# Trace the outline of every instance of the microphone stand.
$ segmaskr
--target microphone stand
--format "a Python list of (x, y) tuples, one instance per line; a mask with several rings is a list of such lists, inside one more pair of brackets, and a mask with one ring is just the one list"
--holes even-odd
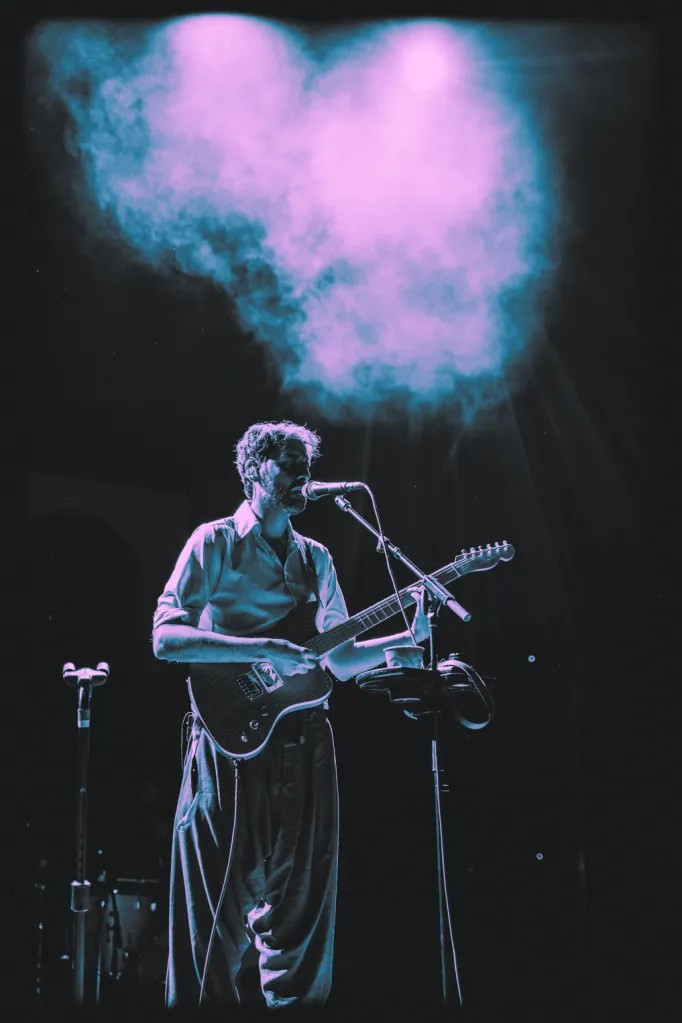
[(384, 545), (389, 554), (394, 558), (399, 561), (417, 577), (419, 584), (423, 586), (435, 600), (446, 606), (463, 620), (468, 622), (471, 618), (471, 614), (455, 599), (453, 595), (432, 576), (425, 573), (414, 563), (394, 544), (386, 536), (382, 537), (380, 533), (355, 510), (347, 499), (340, 497), (335, 497), (334, 502), (341, 510), (350, 514), (378, 539), (377, 551), (381, 553)]
[(88, 774), (90, 728), (90, 706), (93, 687), (104, 684), (109, 675), (109, 665), (104, 662), (99, 662), (96, 669), (87, 668), (77, 669), (71, 661), (63, 665), (62, 676), (66, 684), (77, 689), (77, 795), (76, 818), (76, 877), (71, 883), (71, 894), (70, 909), (74, 914), (73, 999), (76, 1004), (83, 1005), (85, 997), (86, 912), (90, 909), (91, 884), (86, 878), (87, 846)]
[[(437, 866), (439, 924), (439, 939), (442, 995), (444, 1005), (452, 1005), (450, 975), (454, 974), (457, 997), (457, 1006), (462, 1010), (463, 1002), (456, 951), (454, 943), (445, 872), (445, 855), (442, 824), (441, 794), (450, 791), (447, 783), (441, 781), (442, 770), (438, 764), (438, 721), (441, 711), (437, 701), (423, 700), (423, 705), (432, 718), (433, 726), (431, 745), (431, 769), (433, 779)], [(385, 536), (384, 537), (351, 506), (347, 498), (335, 497), (335, 504), (343, 511), (351, 515), (378, 539), (377, 552), (381, 553), (384, 548), (415, 575), (428, 594), (429, 646), (429, 662), (428, 673), (433, 675), (437, 670), (435, 643), (436, 620), (441, 606), (447, 606), (464, 621), (471, 620), (471, 614), (433, 577), (425, 573)], [(448, 962), (446, 954), (446, 921), (452, 956), (452, 971), (448, 970)], [(371, 676), (373, 672), (366, 672), (365, 676)]]

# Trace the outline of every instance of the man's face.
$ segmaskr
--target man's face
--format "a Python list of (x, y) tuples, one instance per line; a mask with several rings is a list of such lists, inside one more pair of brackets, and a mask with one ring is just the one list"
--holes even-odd
[(273, 455), (261, 463), (259, 474), (263, 497), (266, 504), (284, 509), (290, 514), (296, 514), (304, 510), (306, 501), (301, 492), (301, 486), (310, 479), (310, 469), (308, 455), (304, 444), (298, 439), (292, 438), (286, 440), (279, 453)]

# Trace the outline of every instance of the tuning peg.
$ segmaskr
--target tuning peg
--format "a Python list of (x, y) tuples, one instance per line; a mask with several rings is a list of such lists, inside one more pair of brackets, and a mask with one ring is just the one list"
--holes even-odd
[(469, 553), (472, 555), (473, 555), (476, 553), (476, 549), (472, 546), (470, 549)]

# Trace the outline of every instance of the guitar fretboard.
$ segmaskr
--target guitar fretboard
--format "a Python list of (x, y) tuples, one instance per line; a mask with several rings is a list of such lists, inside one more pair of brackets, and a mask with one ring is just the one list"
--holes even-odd
[[(419, 585), (418, 579), (412, 584), (398, 591), (400, 602), (395, 595), (384, 599), (329, 630), (316, 636), (305, 644), (309, 649), (321, 656), (373, 627), (382, 623), (400, 611), (400, 606), (407, 607), (416, 602), (411, 590)], [(454, 561), (431, 574), (443, 585), (465, 573), (471, 562), (467, 562), (467, 556), (463, 555)]]

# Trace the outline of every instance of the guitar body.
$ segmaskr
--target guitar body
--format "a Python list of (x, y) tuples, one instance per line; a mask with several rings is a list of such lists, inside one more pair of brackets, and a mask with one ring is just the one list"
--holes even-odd
[[(283, 677), (266, 661), (251, 663), (203, 663), (192, 665), (190, 676), (187, 681), (192, 708), (220, 752), (234, 759), (249, 759), (260, 753), (267, 743), (278, 721), (291, 712), (321, 705), (330, 695), (333, 683), (331, 678), (323, 668), (316, 668), (307, 673)], [(275, 627), (267, 631), (270, 638), (283, 638), (303, 646), (315, 633), (316, 601), (299, 605)]]

